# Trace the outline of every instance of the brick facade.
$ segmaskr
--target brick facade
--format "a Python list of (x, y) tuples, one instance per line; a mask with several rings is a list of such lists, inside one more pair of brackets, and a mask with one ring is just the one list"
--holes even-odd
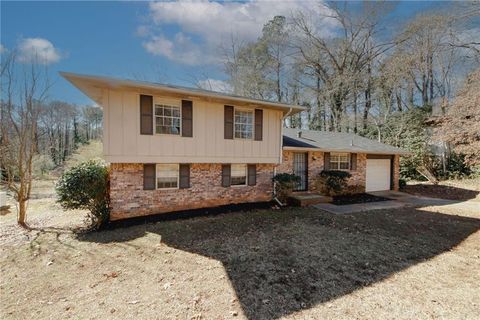
[(257, 184), (253, 186), (241, 186), (221, 187), (221, 164), (192, 164), (190, 168), (190, 189), (143, 190), (143, 164), (128, 164), (112, 163), (110, 174), (110, 193), (111, 209), (110, 220), (117, 220), (131, 217), (148, 215), (183, 210), (201, 208), (238, 203), (269, 201), (272, 197), (272, 180), (274, 164), (257, 164)]
[[(352, 170), (349, 171), (352, 177), (348, 179), (349, 192), (354, 193), (358, 193), (365, 192), (366, 180), (366, 168), (367, 154), (363, 153), (357, 153), (357, 165), (356, 170), (352, 171)], [(319, 173), (324, 169), (324, 152), (310, 151), (308, 153), (308, 190), (313, 192), (317, 191), (317, 185), (316, 181)], [(293, 155), (295, 151), (289, 150), (283, 150), (283, 161), (277, 168), (277, 173), (293, 173)], [(393, 190), (399, 191), (399, 155), (394, 155), (393, 176)]]
[(398, 191), (399, 189), (400, 169), (400, 157), (399, 155), (395, 155), (393, 159), (394, 163), (393, 168), (393, 189), (394, 191)]

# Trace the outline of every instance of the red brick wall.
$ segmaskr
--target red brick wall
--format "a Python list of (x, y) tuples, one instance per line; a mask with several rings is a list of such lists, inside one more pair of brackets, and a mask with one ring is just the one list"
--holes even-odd
[(393, 176), (394, 183), (393, 184), (393, 190), (397, 191), (399, 190), (399, 186), (400, 172), (399, 174), (400, 168), (400, 160), (399, 162), (400, 157), (399, 155), (395, 155), (394, 157)]
[[(324, 153), (317, 151), (308, 151), (308, 187), (309, 191), (317, 191), (317, 177), (324, 167)], [(357, 169), (354, 171), (349, 171), (352, 176), (348, 181), (348, 185), (356, 188), (356, 192), (364, 192), (365, 188), (366, 166), (366, 154), (357, 154)], [(293, 155), (294, 151), (288, 150), (283, 150), (283, 163), (277, 167), (277, 173), (293, 173)]]
[(155, 190), (143, 190), (143, 164), (126, 164), (112, 163), (110, 175), (111, 220), (117, 220), (132, 217), (190, 209), (210, 207), (228, 204), (267, 201), (271, 200), (272, 188), (273, 164), (257, 164), (257, 184), (253, 186), (233, 186), (225, 188), (221, 186), (221, 164), (191, 164), (190, 179), (191, 188), (187, 189)]
[[(363, 153), (357, 153), (357, 169), (354, 171), (349, 171), (352, 176), (348, 181), (348, 185), (351, 187), (351, 191), (361, 192), (365, 192), (366, 176), (366, 166), (367, 154)], [(324, 156), (323, 152), (310, 152), (308, 154), (308, 181), (309, 191), (316, 191), (316, 180), (319, 173), (323, 170), (324, 164)], [(283, 162), (277, 168), (277, 173), (293, 173), (293, 155), (294, 151), (288, 150), (283, 150)], [(394, 161), (393, 170), (393, 190), (398, 191), (399, 189), (399, 180), (400, 176), (399, 172), (400, 166), (399, 159), (399, 155), (395, 155), (393, 161)]]

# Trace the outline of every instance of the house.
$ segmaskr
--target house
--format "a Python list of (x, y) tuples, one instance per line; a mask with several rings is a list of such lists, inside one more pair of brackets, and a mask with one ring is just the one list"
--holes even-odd
[(111, 221), (138, 216), (239, 203), (270, 201), (273, 193), (272, 177), (279, 172), (292, 172), (300, 176), (302, 180), (297, 189), (315, 191), (315, 185), (313, 181), (318, 172), (326, 168), (352, 171), (349, 183), (360, 191), (398, 189), (399, 156), (404, 151), (374, 141), (349, 134), (330, 133), (283, 128), (283, 121), (286, 116), (302, 111), (305, 107), (265, 101), (191, 88), (62, 72), (61, 75), (102, 107), (104, 111), (103, 126), (103, 149), (105, 160), (110, 163), (110, 191)]

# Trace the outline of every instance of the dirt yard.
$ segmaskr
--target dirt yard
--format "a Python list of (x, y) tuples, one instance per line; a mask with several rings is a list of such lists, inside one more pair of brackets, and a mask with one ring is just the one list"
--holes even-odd
[(370, 212), (339, 216), (312, 209), (265, 210), (155, 223), (86, 234), (74, 234), (71, 229), (82, 225), (84, 212), (64, 212), (54, 202), (49, 191), (49, 182), (45, 182), (44, 189), (30, 204), (30, 224), (41, 229), (25, 232), (15, 226), (13, 213), (0, 217), (0, 265), (1, 319), (286, 319), (421, 319), (432, 318), (455, 319), (477, 319), (480, 312), (480, 225), (480, 206), (456, 204), (447, 206)]

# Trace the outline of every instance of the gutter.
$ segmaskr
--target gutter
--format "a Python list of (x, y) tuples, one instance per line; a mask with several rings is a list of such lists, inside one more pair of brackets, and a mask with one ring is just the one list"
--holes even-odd
[(283, 160), (283, 124), (285, 119), (292, 113), (293, 109), (291, 106), (289, 110), (282, 118), (282, 120), (280, 134), (280, 152), (279, 163), (281, 164)]

